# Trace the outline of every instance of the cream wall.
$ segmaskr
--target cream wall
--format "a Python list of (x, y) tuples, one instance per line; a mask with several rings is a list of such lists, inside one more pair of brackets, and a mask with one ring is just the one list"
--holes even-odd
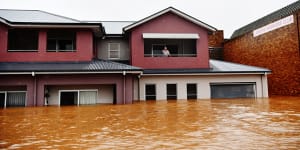
[(209, 75), (211, 76), (205, 75), (181, 75), (183, 76), (178, 75), (152, 76), (147, 76), (145, 75), (140, 78), (140, 86), (139, 90), (140, 94), (140, 100), (145, 100), (145, 84), (156, 84), (156, 100), (166, 100), (166, 84), (177, 84), (177, 99), (187, 99), (186, 84), (189, 83), (197, 83), (197, 99), (210, 99), (210, 83), (214, 83), (237, 82), (252, 82), (256, 83), (256, 97), (268, 97), (267, 79), (266, 75)]
[(102, 103), (113, 103), (113, 85), (90, 85), (84, 86), (86, 85), (81, 86), (81, 85), (79, 86), (48, 86), (50, 98), (49, 96), (48, 101), (48, 105), (59, 105), (59, 90), (97, 90), (98, 92), (97, 103), (101, 104)]
[(130, 56), (129, 54), (130, 54), (129, 48), (128, 41), (127, 41), (122, 38), (108, 38), (104, 39), (99, 39), (98, 42), (98, 57), (99, 59), (103, 59), (105, 60), (109, 59), (108, 56), (108, 43), (120, 43), (120, 59), (115, 59), (118, 60), (129, 60)]

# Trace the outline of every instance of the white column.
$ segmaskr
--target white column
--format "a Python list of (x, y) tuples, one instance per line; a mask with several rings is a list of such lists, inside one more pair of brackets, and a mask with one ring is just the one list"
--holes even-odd
[(184, 82), (178, 82), (177, 87), (177, 99), (179, 100), (183, 100), (187, 99), (187, 94), (186, 83)]

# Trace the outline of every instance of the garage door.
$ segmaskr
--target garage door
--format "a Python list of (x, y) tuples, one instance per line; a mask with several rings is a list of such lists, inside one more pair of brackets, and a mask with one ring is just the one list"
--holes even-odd
[(211, 94), (211, 98), (255, 98), (255, 83), (212, 83), (211, 85), (210, 83)]

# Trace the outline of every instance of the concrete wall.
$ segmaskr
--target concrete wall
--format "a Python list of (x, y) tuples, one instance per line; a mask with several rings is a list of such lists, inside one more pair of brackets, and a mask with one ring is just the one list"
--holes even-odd
[(8, 52), (8, 27), (5, 25), (0, 23), (0, 62), (40, 62), (63, 61), (90, 61), (93, 57), (93, 35), (92, 31), (80, 29), (76, 30), (76, 52), (47, 52), (47, 29), (40, 29), (39, 32), (38, 47), (38, 51), (32, 52)]
[[(209, 64), (208, 59), (209, 59), (208, 50), (208, 33), (207, 29), (203, 28), (172, 13), (167, 13), (158, 17), (132, 29), (130, 37), (131, 59), (132, 65), (148, 69), (175, 68), (209, 68)], [(197, 57), (144, 57), (144, 40), (142, 36), (143, 33), (197, 33), (200, 37), (196, 42), (197, 53)]]
[(177, 84), (177, 99), (187, 99), (186, 84), (189, 83), (196, 83), (197, 85), (197, 98), (200, 99), (210, 99), (211, 94), (210, 93), (210, 83), (214, 83), (237, 82), (252, 82), (256, 83), (256, 93), (257, 97), (268, 97), (268, 93), (267, 78), (265, 75), (217, 75), (213, 76), (197, 75), (191, 75), (189, 76), (142, 76), (140, 80), (140, 100), (145, 100), (145, 85), (148, 84), (155, 84), (156, 86), (156, 96), (157, 100), (166, 100), (166, 84)]
[(109, 59), (108, 56), (108, 43), (120, 43), (120, 59), (112, 59), (115, 60), (129, 60), (130, 58), (129, 43), (126, 39), (122, 37), (118, 38), (112, 38), (108, 37), (104, 39), (98, 39), (97, 44), (98, 42), (97, 54), (99, 59), (103, 59), (105, 60)]
[(300, 15), (294, 15), (294, 23), (266, 33), (256, 37), (254, 37), (252, 31), (234, 39), (230, 40), (224, 44), (224, 60), (244, 64), (263, 67), (267, 68), (272, 70), (272, 74), (268, 76), (269, 90), (270, 95), (289, 95), (300, 96), (300, 61), (299, 38), (299, 31), (300, 25), (297, 25), (299, 21)]

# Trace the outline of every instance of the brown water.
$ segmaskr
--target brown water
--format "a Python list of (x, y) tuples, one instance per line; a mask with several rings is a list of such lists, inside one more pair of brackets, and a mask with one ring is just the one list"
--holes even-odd
[(15, 149), (114, 149), (300, 149), (300, 97), (279, 97), (268, 99), (219, 100), (178, 101), (148, 102), (141, 102), (130, 105), (106, 105), (86, 106), (48, 107), (16, 108), (0, 109), (0, 148)]

